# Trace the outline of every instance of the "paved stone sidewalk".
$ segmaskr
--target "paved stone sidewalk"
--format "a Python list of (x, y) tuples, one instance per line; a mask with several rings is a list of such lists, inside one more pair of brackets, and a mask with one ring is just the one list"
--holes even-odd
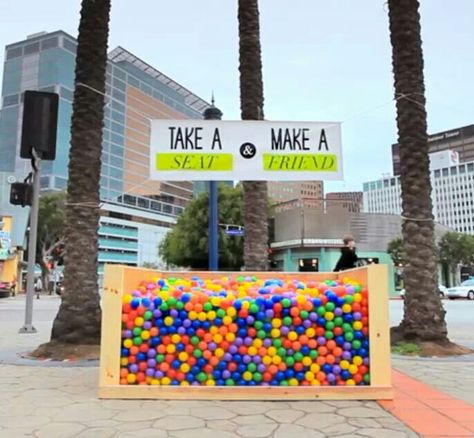
[(434, 387), (458, 399), (474, 405), (474, 375), (472, 372), (474, 365), (474, 355), (467, 355), (462, 357), (438, 358), (405, 358), (398, 356), (392, 356), (392, 366), (402, 372), (416, 379)]
[(336, 436), (343, 438), (355, 437), (398, 438), (418, 436), (374, 402), (343, 401), (325, 402), (246, 402), (98, 400), (96, 394), (98, 369), (94, 367), (52, 367), (9, 365), (0, 365), (0, 437), (11, 438), (23, 437), (52, 438), (82, 437), (99, 438), (119, 437), (222, 438), (242, 437), (313, 438)]

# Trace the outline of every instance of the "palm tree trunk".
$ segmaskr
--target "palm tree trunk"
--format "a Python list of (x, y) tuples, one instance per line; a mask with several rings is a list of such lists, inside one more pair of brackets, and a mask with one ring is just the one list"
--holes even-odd
[(400, 146), (400, 153), (403, 223), (402, 227), (403, 245), (406, 256), (405, 281), (406, 295), (404, 303), (404, 316), (400, 326), (393, 330), (394, 340), (398, 338), (419, 341), (447, 341), (447, 329), (444, 310), (437, 289), (437, 262), (436, 258), (430, 182), (424, 83), (423, 72), (423, 57), (421, 44), (419, 6), (418, 0), (388, 0), (389, 10), (390, 32), (397, 112), (398, 142)]
[(65, 293), (61, 295), (62, 301), (57, 317), (54, 322), (51, 339), (60, 342), (79, 344), (98, 344), (100, 340), (100, 298), (98, 292), (98, 254), (99, 198), (105, 84), (107, 55), (108, 27), (110, 11), (110, 0), (82, 0), (76, 63), (75, 88), (71, 132), (71, 145), (69, 157), (69, 175), (67, 196), (65, 246), (66, 250), (64, 278)]
[[(239, 35), (239, 45), (241, 114), (242, 120), (263, 120), (263, 88), (259, 20), (258, 0), (239, 0), (238, 7)], [(244, 262), (246, 270), (263, 271), (268, 269), (268, 226), (267, 183), (259, 181), (247, 181), (243, 183), (244, 195), (244, 224), (245, 228), (244, 249)]]

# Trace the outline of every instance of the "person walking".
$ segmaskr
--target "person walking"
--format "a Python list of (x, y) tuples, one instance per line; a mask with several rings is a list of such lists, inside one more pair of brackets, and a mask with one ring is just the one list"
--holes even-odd
[(343, 240), (344, 245), (341, 249), (341, 255), (333, 271), (341, 271), (354, 268), (356, 267), (356, 263), (358, 260), (357, 253), (356, 255), (355, 241), (352, 236), (346, 236)]

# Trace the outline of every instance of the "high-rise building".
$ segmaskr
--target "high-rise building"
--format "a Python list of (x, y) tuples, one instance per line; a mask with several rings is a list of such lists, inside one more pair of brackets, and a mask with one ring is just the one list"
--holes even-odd
[(317, 201), (319, 206), (322, 207), (323, 203), (323, 181), (268, 181), (268, 195), (272, 202), (272, 203), (277, 204), (286, 203), (290, 201), (296, 201), (306, 199), (310, 199)]
[[(193, 186), (192, 181), (178, 182), (158, 182), (149, 180), (149, 160), (150, 118), (202, 118), (203, 111), (209, 104), (151, 66), (119, 46), (109, 54), (106, 79), (106, 95), (101, 180), (101, 199), (130, 205), (131, 204), (174, 215), (179, 213), (184, 205), (192, 198)], [(56, 161), (44, 162), (42, 169), (41, 186), (43, 190), (62, 190), (66, 188), (74, 80), (75, 58), (77, 43), (74, 38), (62, 31), (35, 34), (22, 41), (8, 45), (5, 51), (5, 57), (0, 120), (0, 170), (22, 175), (30, 171), (30, 162), (19, 158), (19, 149), (22, 107), (22, 93), (26, 90), (35, 90), (57, 92), (60, 96)], [(140, 197), (126, 197), (127, 193)]]
[[(123, 263), (133, 265), (148, 263), (159, 263), (158, 244), (181, 212), (186, 204), (193, 196), (193, 183), (189, 181), (178, 182), (154, 181), (149, 180), (149, 161), (150, 119), (165, 118), (183, 119), (187, 118), (200, 119), (209, 104), (164, 74), (121, 47), (117, 47), (109, 55), (106, 74), (106, 102), (103, 135), (100, 192), (102, 207), (99, 234), (99, 273), (105, 263)], [(42, 163), (41, 189), (45, 191), (65, 190), (67, 186), (70, 135), (77, 41), (62, 30), (50, 33), (42, 32), (6, 46), (0, 116), (0, 172), (8, 172), (12, 178), (21, 179), (32, 170), (30, 162), (19, 157), (19, 150), (21, 138), (22, 98), (24, 90), (35, 90), (59, 93), (59, 106), (56, 160)]]
[(363, 192), (333, 192), (325, 194), (325, 202), (326, 210), (328, 211), (332, 209), (343, 209), (349, 212), (354, 213), (358, 213), (362, 211), (363, 205)]
[[(430, 172), (432, 191), (433, 212), (435, 221), (460, 232), (474, 234), (474, 162), (460, 163), (454, 160), (432, 160)], [(371, 213), (382, 213), (401, 214), (401, 188), (399, 176), (394, 176), (363, 184), (364, 211)], [(449, 150), (444, 152), (450, 156), (455, 157)], [(438, 166), (439, 162), (444, 165)]]
[[(428, 137), (429, 151), (431, 153), (442, 151), (451, 150), (458, 153), (460, 162), (469, 162), (474, 161), (474, 124), (434, 134)], [(400, 167), (399, 144), (392, 144), (392, 153), (393, 171), (394, 175), (400, 175)]]

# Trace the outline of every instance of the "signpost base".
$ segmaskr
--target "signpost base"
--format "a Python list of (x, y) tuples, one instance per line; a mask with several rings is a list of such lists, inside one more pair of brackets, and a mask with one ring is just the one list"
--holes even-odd
[(22, 334), (26, 334), (37, 333), (37, 330), (31, 325), (25, 325), (19, 329), (19, 333)]

